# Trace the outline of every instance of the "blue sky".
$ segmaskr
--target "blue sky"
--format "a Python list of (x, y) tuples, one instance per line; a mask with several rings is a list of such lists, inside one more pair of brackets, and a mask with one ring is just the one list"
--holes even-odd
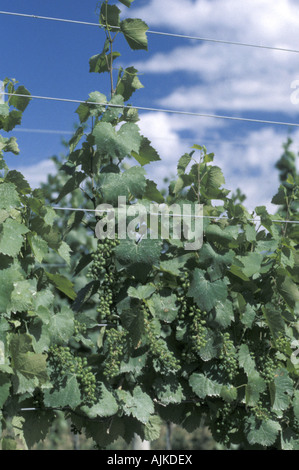
[[(299, 54), (167, 37), (149, 34), (149, 51), (131, 52), (123, 40), (116, 44), (122, 55), (118, 63), (124, 66), (134, 65), (140, 72), (144, 89), (138, 91), (131, 101), (135, 105), (276, 121), (299, 122), (299, 105), (291, 102), (291, 83), (299, 78)], [(250, 209), (263, 204), (272, 209), (270, 202), (278, 183), (278, 175), (274, 167), (290, 130), (286, 127), (170, 114), (142, 112), (139, 124), (143, 134), (149, 138), (160, 154), (162, 161), (148, 167), (149, 175), (158, 182), (175, 172), (177, 161), (194, 143), (204, 145), (216, 155), (215, 162), (223, 169), (227, 188), (233, 190), (239, 186), (248, 197), (247, 205)], [(108, 77), (89, 73), (89, 58), (102, 50), (105, 32), (95, 27), (0, 15), (0, 29), (1, 49), (0, 78), (15, 78), (35, 95), (84, 100), (94, 90), (109, 94)], [(203, 37), (294, 49), (298, 49), (299, 7), (296, 0), (183, 0), (136, 0), (130, 10), (122, 7), (126, 16), (139, 17), (146, 21), (151, 30), (170, 32)], [(32, 100), (24, 115), (22, 126), (12, 133), (17, 137), (21, 151), (20, 155), (8, 157), (9, 167), (21, 169), (34, 185), (44, 179), (47, 172), (52, 170), (49, 157), (64, 151), (60, 141), (64, 136), (67, 140), (77, 121), (76, 104)], [(1, 10), (91, 22), (97, 22), (96, 8), (97, 0), (53, 0), (49, 1), (31, 0), (12, 0), (1, 4)], [(293, 150), (299, 151), (299, 129), (294, 128), (291, 135), (294, 141)]]

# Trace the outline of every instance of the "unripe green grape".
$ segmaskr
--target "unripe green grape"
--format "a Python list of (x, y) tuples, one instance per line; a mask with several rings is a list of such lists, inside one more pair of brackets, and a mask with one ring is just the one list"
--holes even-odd
[(124, 351), (124, 343), (127, 333), (125, 330), (119, 330), (112, 328), (106, 332), (106, 338), (105, 338), (108, 348), (107, 357), (106, 355), (105, 365), (103, 373), (108, 380), (111, 379), (119, 373), (119, 369), (121, 361), (123, 357)]
[(62, 377), (67, 375), (71, 373), (75, 375), (78, 381), (82, 391), (83, 395), (83, 399), (86, 404), (90, 404), (95, 402), (96, 398), (95, 394), (96, 390), (96, 386), (94, 389), (88, 389), (88, 395), (86, 392), (86, 383), (96, 384), (96, 379), (94, 375), (90, 366), (88, 366), (88, 362), (87, 358), (83, 358), (78, 356), (74, 356), (72, 352), (69, 347), (58, 346), (52, 346), (49, 350), (48, 360), (54, 367), (55, 371), (59, 371)]
[(145, 304), (143, 307), (144, 323), (145, 332), (147, 337), (149, 348), (149, 352), (151, 356), (157, 360), (160, 364), (165, 373), (172, 373), (177, 371), (180, 369), (180, 365), (179, 361), (175, 358), (171, 351), (169, 351), (166, 342), (161, 338), (157, 338), (155, 332), (156, 327), (150, 318), (150, 314)]
[(226, 332), (223, 335), (223, 343), (221, 351), (219, 357), (227, 373), (229, 379), (232, 381), (236, 375), (238, 368), (238, 363), (236, 350), (234, 346), (233, 342), (230, 338), (230, 334)]

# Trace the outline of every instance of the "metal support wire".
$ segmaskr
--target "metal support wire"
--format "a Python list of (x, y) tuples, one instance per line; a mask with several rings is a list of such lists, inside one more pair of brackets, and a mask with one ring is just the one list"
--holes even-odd
[(299, 128), (299, 123), (294, 123), (279, 121), (275, 121), (256, 119), (247, 118), (230, 116), (224, 115), (210, 114), (191, 112), (181, 110), (177, 110), (158, 108), (146, 107), (127, 105), (120, 105), (109, 103), (104, 103), (74, 99), (61, 98), (44, 96), (32, 95), (28, 95), (13, 93), (2, 93), (8, 96), (13, 96), (24, 97), (28, 99), (36, 99), (52, 101), (72, 103), (93, 105), (96, 106), (104, 106), (123, 109), (135, 109), (143, 111), (152, 112), (156, 112), (200, 117), (221, 119), (245, 122), (258, 123), (272, 125), (278, 125), (290, 127), (295, 127)]
[[(55, 210), (68, 211), (88, 212), (95, 213), (101, 213), (114, 212), (116, 209), (105, 209), (101, 210), (97, 209), (87, 209), (81, 208), (65, 207), (51, 206), (51, 208)], [(232, 218), (225, 216), (213, 216), (197, 215), (171, 214), (165, 214), (166, 215), (170, 215), (171, 217), (194, 218), (217, 220), (233, 220)], [(299, 220), (290, 220), (273, 219), (270, 221), (274, 223), (291, 224), (299, 224)], [(258, 218), (247, 219), (248, 222), (255, 222), (260, 223), (262, 219)], [(148, 215), (163, 216), (162, 212), (159, 214), (154, 212), (154, 213), (149, 212)]]
[[(265, 49), (286, 52), (295, 53), (299, 53), (299, 50), (288, 48), (277, 47), (258, 44), (248, 43), (210, 38), (180, 34), (176, 33), (148, 30), (147, 33), (151, 34), (171, 37), (190, 40), (195, 40), (204, 42), (208, 42), (247, 47)], [(13, 12), (5, 11), (0, 11), (0, 14), (7, 15), (36, 19), (47, 20), (66, 23), (99, 27), (103, 27), (101, 24), (97, 23), (75, 20), (51, 17)], [(120, 29), (119, 27), (113, 26), (114, 29)]]

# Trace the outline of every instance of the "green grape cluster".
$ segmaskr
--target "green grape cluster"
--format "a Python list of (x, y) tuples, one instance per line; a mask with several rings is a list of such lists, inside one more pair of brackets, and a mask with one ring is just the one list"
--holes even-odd
[(269, 353), (269, 354), (261, 358), (258, 362), (258, 366), (262, 377), (265, 381), (268, 384), (272, 382), (274, 380), (278, 365), (277, 361), (275, 357)]
[(187, 271), (183, 271), (182, 277), (178, 290), (177, 296), (180, 307), (179, 315), (179, 319), (183, 321), (188, 311), (188, 306), (187, 293), (189, 289), (190, 285), (189, 275)]
[(92, 371), (92, 367), (88, 365), (87, 358), (83, 358), (79, 356), (74, 356), (70, 348), (63, 346), (55, 346), (55, 345), (49, 348), (49, 360), (55, 368), (55, 373), (61, 375), (74, 374), (78, 381), (86, 404), (94, 404), (96, 400), (96, 378)]
[(143, 306), (144, 324), (144, 328), (148, 345), (149, 345), (149, 350), (152, 357), (157, 360), (160, 366), (163, 370), (165, 374), (170, 373), (174, 373), (181, 368), (179, 360), (169, 351), (163, 339), (157, 336), (156, 326), (153, 322), (150, 317), (150, 313), (146, 305)]
[(219, 409), (218, 415), (213, 423), (212, 422), (211, 428), (213, 432), (213, 436), (216, 442), (223, 444), (224, 446), (228, 446), (230, 442), (230, 438), (229, 434), (231, 429), (232, 431), (234, 424), (231, 416), (232, 412), (232, 406), (230, 403), (224, 402)]
[(227, 332), (223, 334), (223, 343), (219, 358), (222, 362), (223, 366), (226, 371), (228, 375), (229, 380), (233, 380), (237, 372), (238, 368), (238, 363), (236, 351), (233, 341), (230, 338), (230, 334)]
[(113, 253), (114, 248), (118, 245), (119, 241), (116, 239), (112, 239), (107, 238), (98, 241), (97, 249), (92, 255), (92, 259), (93, 261), (91, 267), (87, 273), (87, 277), (92, 278), (97, 280), (100, 279), (106, 275), (107, 267), (107, 263), (111, 257)]
[(253, 411), (257, 419), (264, 421), (268, 420), (270, 417), (269, 408), (269, 404), (265, 404), (262, 399), (260, 399), (253, 408)]
[(290, 347), (287, 337), (281, 334), (275, 340), (275, 346), (278, 351), (283, 352), (281, 353), (287, 352)]
[(279, 361), (275, 356), (276, 352), (272, 347), (271, 349), (271, 344), (269, 338), (266, 342), (266, 338), (263, 338), (263, 340), (257, 342), (255, 341), (250, 345), (250, 349), (253, 351), (255, 358), (256, 366), (258, 371), (267, 384), (271, 383), (274, 380), (277, 369), (279, 366)]
[(196, 354), (200, 352), (202, 348), (206, 346), (207, 342), (206, 335), (206, 326), (205, 313), (200, 310), (197, 306), (194, 305), (189, 308), (189, 315), (191, 319), (191, 323), (189, 327), (190, 333), (191, 346), (191, 350)]
[(99, 303), (97, 308), (97, 312), (99, 313), (101, 322), (102, 321), (110, 321), (110, 317), (112, 317), (113, 296), (113, 292), (110, 286), (104, 285), (102, 285), (100, 290), (99, 293)]
[(185, 351), (184, 356), (194, 359), (201, 349), (206, 346), (207, 342), (206, 335), (206, 325), (205, 312), (202, 312), (196, 305), (192, 304), (190, 306), (190, 299), (186, 296), (190, 286), (189, 272), (184, 269), (179, 290), (178, 301), (180, 305), (179, 318), (179, 323), (181, 326), (188, 325), (188, 335), (190, 343), (187, 348), (189, 352)]
[(85, 323), (81, 323), (81, 322), (75, 319), (74, 322), (74, 333), (75, 335), (80, 334), (85, 335), (87, 331), (87, 327)]
[(115, 267), (112, 261), (112, 257), (114, 249), (119, 243), (119, 239), (112, 239), (106, 238), (102, 240), (99, 240), (96, 252), (92, 254), (93, 262), (87, 276), (88, 277), (101, 282), (98, 293), (99, 295), (99, 303), (97, 307), (97, 311), (100, 316), (100, 321), (104, 321), (111, 322), (116, 313), (113, 307), (113, 292), (115, 288), (116, 276)]
[(183, 275), (181, 285), (185, 292), (186, 291), (189, 289), (190, 285), (189, 275), (188, 271), (184, 270), (183, 273)]
[(103, 375), (108, 379), (111, 379), (116, 376), (119, 372), (121, 361), (124, 355), (124, 341), (127, 334), (126, 330), (118, 330), (114, 328), (108, 329), (105, 334), (106, 334), (105, 344), (107, 345), (107, 353)]

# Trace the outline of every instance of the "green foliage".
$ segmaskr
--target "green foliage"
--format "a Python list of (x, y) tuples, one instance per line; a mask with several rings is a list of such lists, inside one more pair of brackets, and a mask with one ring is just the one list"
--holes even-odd
[[(40, 190), (33, 191), (20, 173), (9, 171), (3, 159), (3, 152), (19, 153), (15, 139), (0, 137), (0, 153), (2, 174), (0, 180), (0, 379), (1, 427), (4, 431), (10, 422), (16, 436), (29, 448), (44, 438), (58, 410), (71, 420), (73, 429), (92, 438), (98, 447), (105, 448), (121, 437), (129, 443), (136, 432), (143, 439), (158, 439), (162, 420), (171, 421), (190, 432), (198, 428), (204, 418), (216, 441), (228, 447), (232, 445), (245, 449), (298, 449), (298, 359), (295, 352), (298, 347), (298, 232), (292, 224), (274, 222), (280, 217), (297, 220), (299, 178), (294, 169), (287, 176), (281, 159), (282, 184), (273, 200), (280, 208), (274, 217), (263, 207), (257, 207), (254, 215), (261, 218), (257, 226), (243, 204), (244, 198), (232, 195), (223, 187), (225, 180), (221, 169), (213, 164), (214, 155), (198, 144), (182, 156), (177, 165), (177, 177), (170, 183), (166, 194), (161, 193), (154, 182), (147, 179), (145, 167), (160, 159), (147, 138), (140, 134), (137, 111), (125, 104), (141, 86), (136, 68), (118, 70), (115, 83), (115, 61), (119, 55), (112, 47), (117, 36), (122, 33), (131, 49), (147, 49), (146, 24), (140, 19), (120, 19), (120, 9), (106, 1), (100, 5), (100, 23), (107, 34), (103, 51), (90, 60), (91, 73), (108, 73), (111, 87), (111, 99), (98, 92), (92, 92), (87, 101), (78, 107), (79, 126), (69, 142), (67, 159), (56, 162), (61, 171)], [(116, 204), (121, 195), (131, 210), (139, 203), (148, 208), (153, 201), (181, 205), (201, 203), (204, 207), (203, 246), (187, 253), (183, 240), (165, 236), (155, 239), (140, 236), (142, 227), (136, 226), (132, 215), (128, 217), (134, 237), (96, 238), (98, 224), (105, 224), (105, 216), (97, 210), (100, 204)], [(30, 96), (22, 87), (23, 98), (12, 97), (0, 110), (1, 128), (6, 132), (19, 123)], [(56, 212), (50, 207), (53, 202), (63, 205), (69, 204), (83, 212)], [(123, 213), (116, 212), (115, 230), (117, 234)], [(2, 447), (11, 448), (11, 439), (3, 438)], [(14, 83), (5, 81), (8, 91), (14, 94)], [(160, 218), (157, 231), (162, 235), (164, 227)], [(63, 268), (52, 269), (51, 262), (63, 264)], [(122, 0), (122, 5), (130, 7), (132, 0)]]

